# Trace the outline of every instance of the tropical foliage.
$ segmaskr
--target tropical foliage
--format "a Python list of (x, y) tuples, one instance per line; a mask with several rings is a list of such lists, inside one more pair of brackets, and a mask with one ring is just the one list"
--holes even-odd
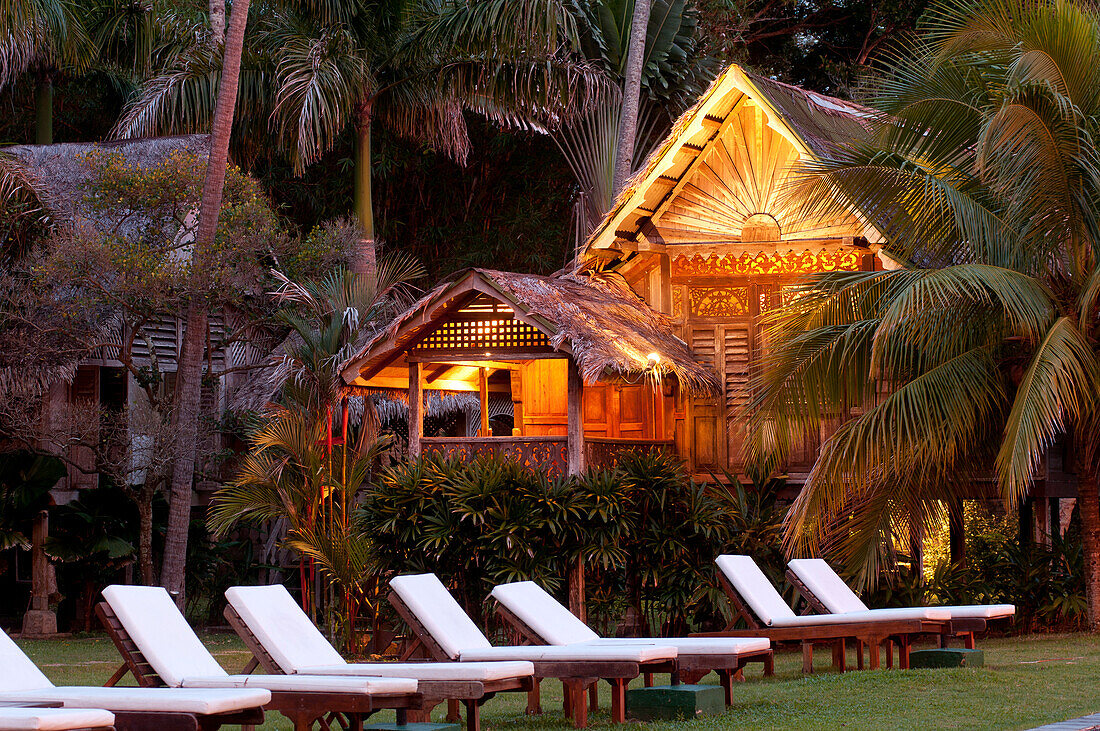
[(1014, 509), (1037, 479), (1045, 451), (1063, 434), (1074, 440), (1091, 626), (1100, 626), (1100, 515), (1094, 438), (1100, 401), (1100, 368), (1097, 361), (1097, 296), (1100, 291), (1100, 155), (1096, 143), (1100, 113), (1100, 75), (1093, 60), (1100, 51), (1100, 18), (1093, 7), (1065, 1), (959, 0), (930, 10), (921, 37), (891, 55), (871, 101), (883, 112), (874, 138), (840, 148), (828, 158), (807, 164), (796, 192), (830, 211), (855, 205), (885, 237), (887, 271), (817, 275), (774, 317), (769, 334), (773, 347), (757, 387), (750, 451), (758, 466), (769, 473), (797, 435), (839, 418), (849, 417), (826, 443), (788, 519), (787, 544), (793, 551), (831, 554), (865, 580), (877, 576), (898, 536), (918, 535), (962, 497), (962, 484), (980, 470), (994, 470), (1004, 502)]
[[(554, 479), (512, 461), (483, 457), (470, 461), (447, 460), (437, 455), (399, 464), (381, 473), (365, 494), (361, 514), (362, 526), (372, 538), (381, 576), (433, 570), (447, 582), (473, 617), (485, 621), (483, 600), (496, 583), (531, 579), (564, 599), (567, 577), (579, 559), (585, 568), (590, 622), (612, 635), (618, 630), (644, 634), (685, 631), (720, 617), (725, 605), (715, 584), (713, 558), (724, 551), (753, 551), (763, 559), (780, 557), (774, 549), (782, 520), (771, 491), (727, 490), (724, 486), (699, 484), (689, 479), (673, 457), (635, 454), (624, 459), (620, 469), (592, 471), (578, 478)], [(766, 565), (770, 573), (782, 575), (781, 562)], [(621, 629), (617, 623), (627, 614), (634, 619)]]

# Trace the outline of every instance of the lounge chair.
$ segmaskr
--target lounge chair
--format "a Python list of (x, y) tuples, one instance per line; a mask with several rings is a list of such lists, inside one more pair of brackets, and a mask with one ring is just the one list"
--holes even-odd
[(618, 647), (648, 643), (674, 646), (677, 651), (677, 675), (688, 682), (694, 682), (712, 670), (718, 674), (725, 692), (727, 706), (733, 702), (732, 684), (733, 676), (740, 673), (748, 662), (763, 662), (765, 675), (773, 675), (772, 652), (769, 639), (760, 638), (602, 638), (536, 583), (527, 581), (497, 585), (490, 594), (498, 603), (498, 613), (528, 641), (533, 643), (558, 646)]
[[(805, 559), (794, 559), (788, 562), (787, 577), (813, 609), (824, 614), (848, 615), (869, 610), (860, 598), (823, 559)], [(975, 645), (975, 632), (983, 631), (988, 620), (1005, 619), (1014, 616), (1015, 606), (1010, 604), (939, 606), (934, 608), (949, 613), (952, 624), (951, 634), (962, 638), (966, 648), (973, 649)], [(941, 635), (941, 646), (945, 643), (947, 635)]]
[(115, 683), (130, 671), (140, 685), (186, 688), (260, 688), (270, 692), (271, 700), (267, 708), (281, 713), (292, 721), (296, 731), (306, 731), (319, 719), (326, 728), (325, 715), (334, 713), (343, 716), (356, 728), (360, 728), (363, 720), (380, 709), (396, 709), (401, 722), (408, 709), (420, 710), (422, 701), (415, 679), (407, 678), (258, 675), (229, 675), (203, 645), (165, 590), (158, 587), (126, 586), (113, 585), (102, 591), (106, 602), (97, 605), (96, 611), (124, 660), (124, 664), (108, 683)]
[(168, 729), (215, 729), (228, 724), (260, 724), (264, 718), (263, 707), (271, 701), (271, 693), (262, 689), (188, 689), (103, 687), (91, 686), (55, 686), (7, 635), (0, 630), (0, 705), (55, 706), (78, 709), (100, 709), (114, 714), (114, 720), (104, 726), (114, 725), (119, 731), (154, 727)]
[(30, 731), (115, 731), (115, 719), (112, 713), (104, 710), (90, 709), (0, 707), (0, 729), (15, 731), (25, 730)]
[(534, 664), (535, 688), (530, 697), (528, 712), (537, 712), (538, 682), (541, 678), (559, 678), (565, 687), (565, 708), (577, 728), (586, 727), (588, 707), (583, 690), (601, 678), (610, 682), (612, 690), (612, 720), (618, 723), (625, 722), (625, 691), (627, 683), (644, 672), (675, 672), (676, 648), (669, 646), (656, 645), (588, 646), (493, 646), (434, 574), (397, 576), (389, 581), (393, 591), (389, 596), (390, 602), (415, 635), (416, 640), (407, 649), (404, 660), (419, 650), (437, 661), (479, 662), (502, 660), (525, 660)]
[(227, 605), (224, 616), (253, 654), (253, 658), (244, 672), (249, 673), (258, 665), (267, 673), (293, 675), (412, 677), (416, 679), (427, 708), (445, 699), (462, 701), (467, 711), (467, 727), (472, 731), (479, 729), (479, 705), (499, 692), (510, 691), (528, 692), (533, 688), (534, 666), (527, 661), (508, 661), (473, 663), (413, 662), (349, 663), (335, 650), (282, 585), (233, 587), (226, 591)]
[[(723, 555), (716, 558), (719, 580), (734, 610), (734, 616), (725, 630), (715, 633), (702, 633), (692, 636), (727, 636), (768, 637), (772, 642), (797, 641), (803, 644), (803, 672), (812, 673), (813, 643), (827, 643), (833, 645), (833, 665), (842, 672), (846, 669), (845, 643), (849, 640), (855, 641), (858, 652), (858, 668), (863, 669), (863, 646), (870, 650), (870, 669), (879, 668), (879, 647), (885, 642), (887, 667), (893, 666), (893, 643), (897, 644), (899, 651), (899, 666), (904, 669), (909, 667), (909, 650), (913, 636), (951, 633), (950, 613), (930, 608), (870, 610), (843, 615), (797, 616), (750, 556), (740, 555)], [(738, 619), (743, 620), (748, 628), (733, 629)]]

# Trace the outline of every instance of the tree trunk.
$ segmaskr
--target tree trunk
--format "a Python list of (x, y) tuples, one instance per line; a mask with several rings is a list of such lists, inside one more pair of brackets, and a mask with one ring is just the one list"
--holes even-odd
[(1081, 523), (1084, 557), (1084, 567), (1088, 618), (1087, 623), (1089, 631), (1100, 631), (1100, 499), (1096, 469), (1083, 455), (1078, 460), (1077, 468), (1078, 490), (1078, 507)]
[(152, 551), (153, 515), (153, 506), (154, 488), (149, 485), (142, 485), (138, 497), (137, 505), (139, 516), (139, 543), (138, 552), (141, 583), (146, 586), (156, 586), (156, 579)]
[(201, 203), (192, 263), (192, 295), (188, 310), (183, 346), (178, 365), (175, 400), (172, 423), (175, 434), (172, 477), (169, 493), (169, 514), (161, 576), (162, 587), (176, 593), (176, 602), (183, 607), (187, 543), (194, 467), (196, 460), (197, 432), (201, 395), (202, 359), (207, 329), (208, 311), (203, 290), (206, 285), (204, 261), (205, 253), (213, 243), (222, 201), (230, 140), (239, 81), (240, 66), (249, 0), (237, 0), (233, 5), (215, 111), (210, 152)]
[(212, 39), (216, 44), (220, 44), (224, 43), (225, 37), (225, 10), (226, 12), (225, 0), (209, 0), (209, 15)]
[(648, 24), (651, 4), (651, 0), (635, 0), (625, 72), (621, 111), (615, 161), (615, 171), (613, 179), (612, 200), (616, 198), (623, 189), (630, 175), (635, 144)]
[(353, 255), (351, 267), (354, 272), (362, 274), (373, 275), (376, 265), (375, 237), (372, 193), (371, 170), (371, 145), (372, 101), (368, 100), (360, 104), (357, 111), (358, 117), (356, 130), (357, 138), (355, 158), (354, 214), (361, 230), (361, 234), (357, 250)]
[(52, 81), (47, 77), (43, 75), (37, 81), (35, 89), (36, 117), (36, 125), (35, 144), (44, 145), (53, 144), (53, 127), (52, 123), (53, 105), (53, 96)]

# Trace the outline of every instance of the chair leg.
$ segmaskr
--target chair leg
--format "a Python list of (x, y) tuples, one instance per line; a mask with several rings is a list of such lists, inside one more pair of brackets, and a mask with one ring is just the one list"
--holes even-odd
[(833, 643), (833, 667), (841, 673), (845, 672), (846, 667), (846, 643), (844, 638), (840, 638)]
[(480, 731), (480, 706), (477, 701), (472, 699), (463, 701), (466, 712), (466, 727), (467, 731)]
[(967, 632), (962, 635), (965, 649), (975, 649), (976, 647), (975, 634), (972, 632)]
[(866, 643), (861, 639), (857, 641), (857, 669), (862, 671), (865, 667), (864, 660), (864, 652)]
[(806, 674), (813, 674), (813, 647), (812, 642), (808, 640), (804, 640), (802, 643), (802, 651), (803, 661), (802, 672)]
[(566, 718), (572, 718), (574, 708), (572, 699), (573, 687), (570, 681), (563, 680), (562, 682), (563, 702), (563, 712)]
[(589, 711), (593, 712), (599, 710), (599, 691), (598, 682), (591, 685), (588, 690)]
[(774, 677), (774, 654), (768, 654), (764, 660), (764, 677)]
[(869, 668), (872, 670), (877, 670), (880, 666), (880, 656), (879, 652), (880, 648), (880, 641), (876, 639), (867, 642), (869, 657)]
[(646, 672), (643, 674), (644, 682), (644, 686), (648, 688), (649, 687), (653, 687), (653, 672)]
[(907, 635), (903, 635), (898, 638), (899, 648), (899, 665), (901, 669), (906, 670), (910, 668), (910, 637)]
[(716, 671), (718, 675), (721, 687), (723, 688), (725, 703), (728, 706), (732, 705), (733, 699), (733, 673), (727, 669), (720, 669)]
[(459, 703), (458, 699), (449, 699), (447, 705), (448, 709), (447, 712), (446, 721), (452, 723), (461, 722), (461, 717)]
[(625, 696), (627, 680), (623, 678), (608, 679), (611, 686), (611, 714), (613, 723), (624, 723), (626, 719), (625, 710)]
[(526, 715), (542, 715), (540, 692), (541, 678), (533, 678), (532, 689), (527, 693), (528, 701), (527, 707), (525, 710)]
[(570, 687), (568, 695), (572, 709), (572, 718), (574, 728), (586, 728), (588, 719), (587, 701), (585, 691), (585, 682), (582, 680), (567, 681)]
[(893, 668), (893, 643), (891, 639), (887, 639), (885, 643), (886, 659), (886, 666), (889, 670)]

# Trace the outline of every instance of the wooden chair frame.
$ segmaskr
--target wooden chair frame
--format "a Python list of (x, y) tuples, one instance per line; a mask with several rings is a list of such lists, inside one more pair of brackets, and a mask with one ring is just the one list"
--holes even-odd
[[(491, 681), (465, 680), (418, 680), (418, 691), (423, 699), (422, 708), (408, 713), (419, 714), (425, 721), (432, 708), (444, 701), (462, 703), (466, 710), (467, 731), (480, 731), (480, 706), (500, 692), (531, 692), (533, 681), (532, 676), (518, 676)], [(242, 672), (247, 675), (260, 666), (268, 674), (286, 674), (285, 670), (279, 665), (239, 614), (231, 605), (227, 605), (223, 613), (226, 619), (253, 656)], [(449, 710), (449, 719), (458, 720), (456, 707)], [(350, 677), (341, 675), (332, 677)]]
[[(774, 675), (774, 664), (773, 651), (768, 649), (747, 653), (731, 653), (724, 655), (678, 653), (676, 660), (663, 662), (661, 670), (646, 668), (646, 686), (652, 685), (652, 672), (669, 672), (672, 685), (681, 682), (696, 682), (712, 670), (718, 674), (724, 692), (726, 705), (733, 705), (733, 679), (743, 679), (743, 670), (749, 662), (762, 662), (765, 677)], [(524, 642), (539, 645), (552, 645), (548, 641), (501, 602), (496, 601), (496, 612), (515, 632)], [(657, 644), (661, 638), (653, 638)]]
[[(950, 631), (951, 622), (916, 619), (899, 619), (884, 621), (863, 621), (779, 627), (768, 626), (759, 621), (724, 574), (718, 570), (719, 582), (735, 613), (725, 629), (719, 632), (692, 634), (696, 637), (719, 636), (767, 637), (774, 643), (792, 641), (801, 642), (803, 654), (803, 673), (813, 673), (813, 644), (831, 644), (833, 651), (833, 664), (841, 673), (846, 670), (846, 644), (849, 639), (856, 643), (858, 657), (857, 668), (864, 669), (864, 648), (869, 649), (869, 666), (871, 670), (880, 668), (879, 648), (886, 644), (886, 667), (893, 667), (893, 644), (897, 645), (899, 652), (899, 668), (908, 669), (911, 643), (914, 636), (924, 634), (942, 634)], [(748, 628), (735, 628), (738, 619), (744, 620)]]
[[(984, 632), (987, 626), (987, 621), (983, 618), (951, 619), (945, 626), (945, 631), (937, 636), (938, 645), (942, 648), (947, 647), (949, 637), (960, 637), (966, 649), (975, 649), (975, 633)], [(827, 607), (800, 578), (792, 569), (788, 568), (785, 574), (788, 581), (794, 586), (810, 608), (818, 614), (829, 614), (833, 613)]]
[[(601, 679), (607, 680), (612, 690), (611, 714), (613, 723), (625, 723), (625, 693), (628, 682), (643, 673), (668, 672), (668, 661), (636, 662), (602, 661), (535, 661), (533, 687), (529, 693), (527, 714), (540, 714), (539, 685), (543, 678), (555, 678), (561, 680), (565, 689), (563, 706), (567, 716), (572, 718), (575, 728), (586, 728), (589, 705), (585, 698), (585, 689), (593, 686)], [(403, 600), (394, 591), (388, 595), (388, 600), (413, 633), (413, 637), (403, 650), (401, 660), (407, 660), (420, 653), (436, 661), (453, 662), (457, 660), (446, 652), (431, 635)]]
[[(264, 708), (279, 712), (292, 721), (295, 731), (309, 731), (316, 722), (324, 731), (329, 731), (335, 727), (353, 731), (362, 731), (364, 721), (376, 711), (393, 708), (397, 713), (399, 723), (404, 723), (407, 710), (421, 710), (423, 700), (420, 693), (382, 694), (356, 694), (339, 692), (271, 691), (271, 702)], [(154, 670), (108, 604), (101, 601), (94, 610), (123, 658), (123, 664), (104, 685), (113, 686), (129, 672), (141, 687), (163, 687), (167, 685)], [(256, 713), (248, 712), (207, 716), (193, 715), (197, 725), (188, 727), (197, 731), (212, 731), (226, 724), (240, 724), (247, 729), (263, 722), (263, 709), (258, 709)], [(146, 728), (161, 731), (176, 731), (176, 727), (167, 727), (163, 722)]]

